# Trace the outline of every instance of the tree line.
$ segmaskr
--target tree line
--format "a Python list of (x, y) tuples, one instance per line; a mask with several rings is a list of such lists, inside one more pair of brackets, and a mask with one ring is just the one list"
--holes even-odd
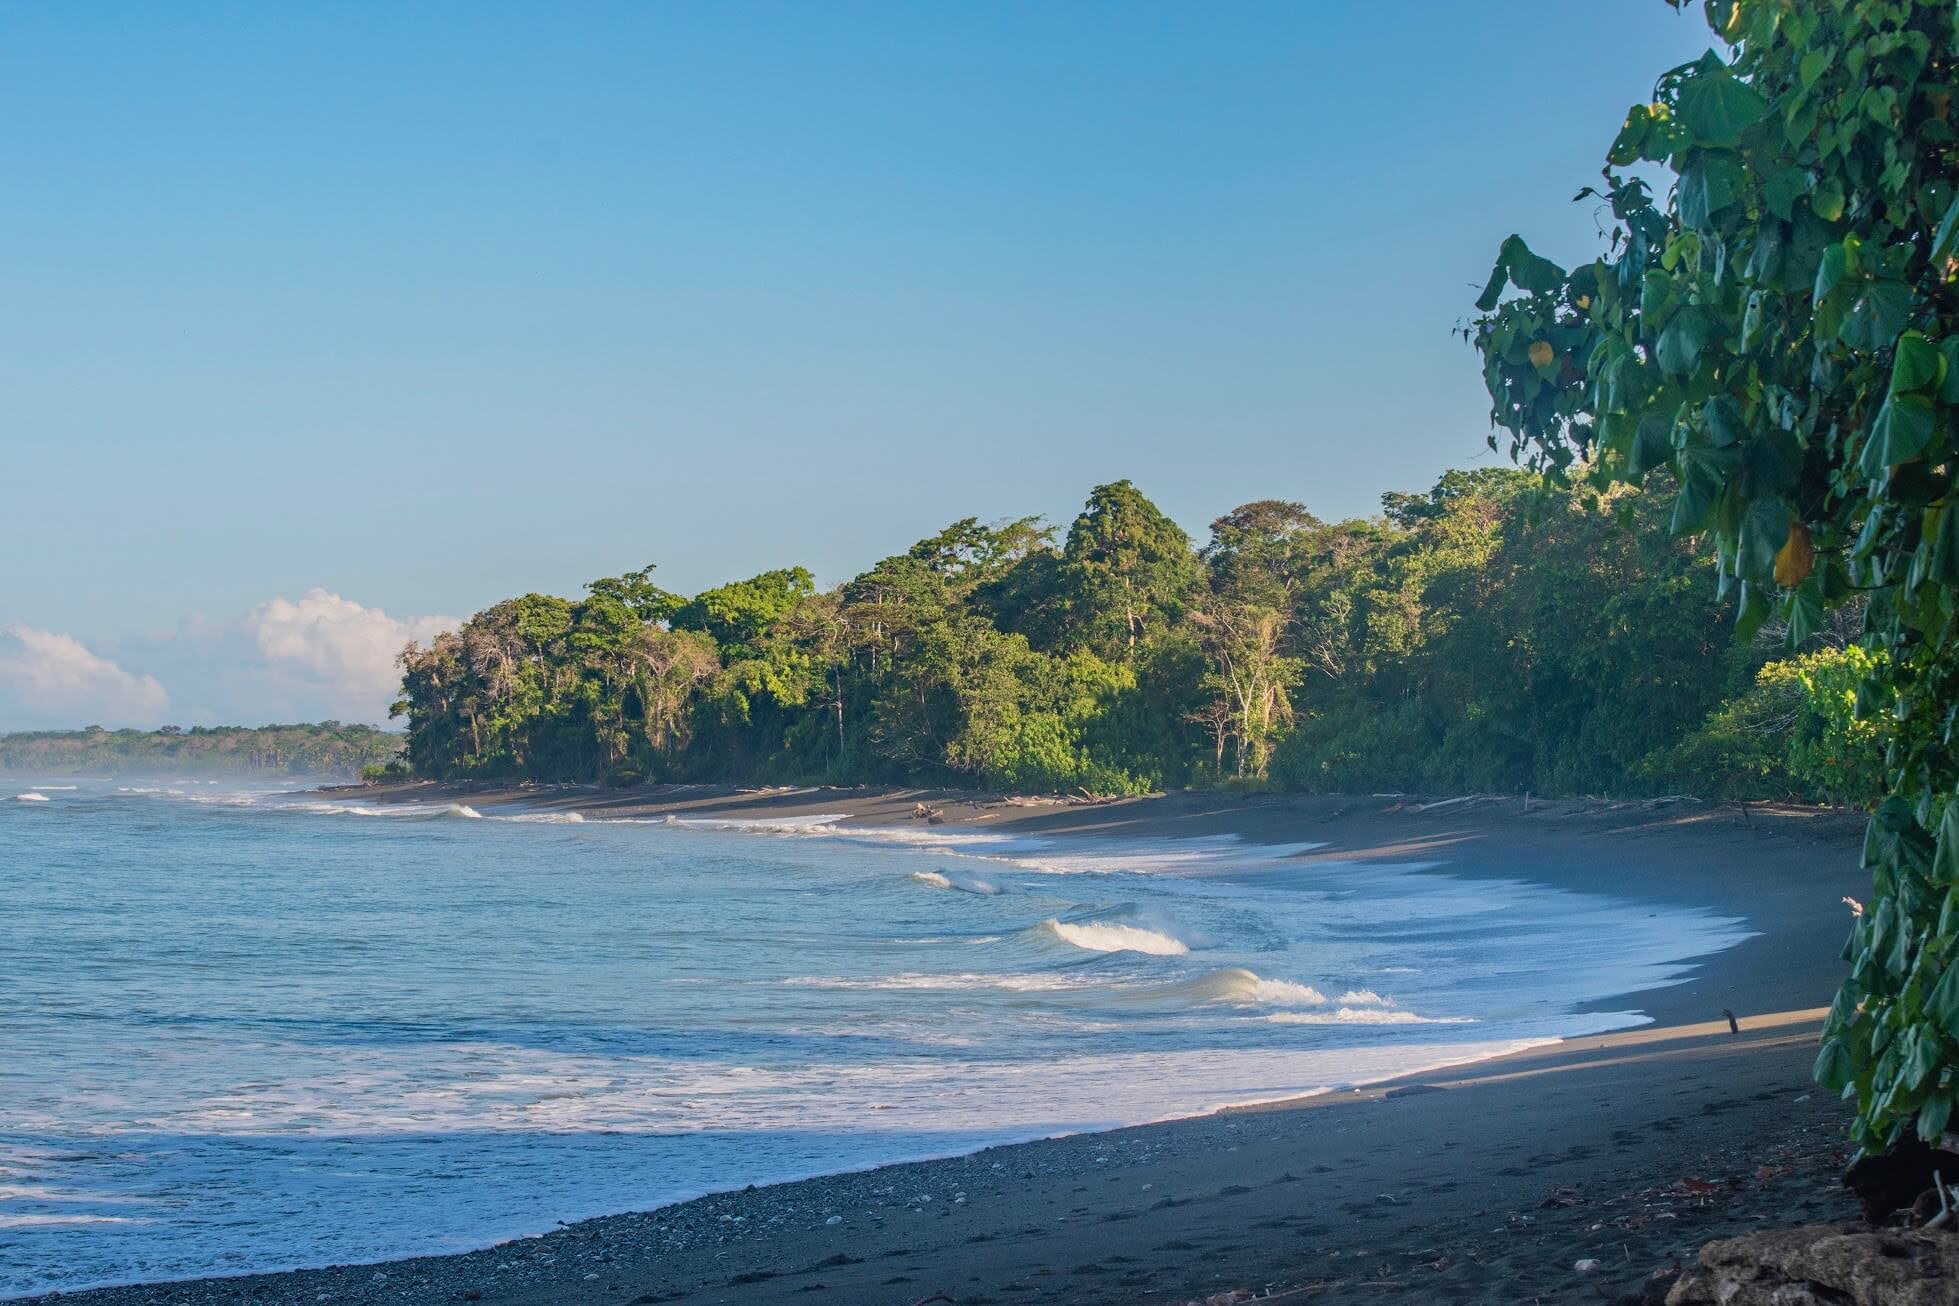
[(270, 725), (262, 727), (164, 727), (156, 731), (113, 730), (92, 726), (79, 730), (0, 733), (0, 771), (33, 776), (136, 773), (281, 774), (351, 778), (365, 768), (384, 767), (398, 758), (403, 742), (399, 735), (370, 726), (327, 721), (315, 724)]
[(632, 783), (647, 781), (889, 783), (1108, 794), (1235, 784), (1318, 790), (1502, 791), (1553, 794), (1668, 792), (1862, 801), (1870, 797), (1884, 742), (1843, 697), (1862, 653), (1819, 631), (1799, 655), (1770, 660), (1765, 642), (1737, 644), (1711, 559), (1667, 531), (1667, 494), (1554, 489), (1515, 469), (1449, 471), (1426, 494), (1389, 493), (1374, 517), (1326, 523), (1295, 502), (1262, 499), (1218, 517), (1201, 548), (1127, 480), (1097, 487), (1064, 534), (1033, 517), (992, 524), (965, 518), (829, 590), (793, 566), (682, 597), (655, 584), (650, 568), (592, 582), (576, 600), (532, 593), (503, 601), (402, 657), (403, 770), (424, 777)]

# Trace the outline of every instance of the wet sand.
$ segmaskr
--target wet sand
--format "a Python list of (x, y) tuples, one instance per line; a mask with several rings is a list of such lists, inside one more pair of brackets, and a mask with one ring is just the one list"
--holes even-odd
[(364, 797), (528, 804), (602, 815), (777, 816), (841, 813), (872, 824), (911, 824), (920, 803), (943, 823), (1043, 835), (1156, 837), (1234, 833), (1251, 840), (1325, 842), (1309, 860), (1435, 862), (1438, 874), (1514, 878), (1744, 916), (1758, 935), (1698, 963), (1687, 982), (1613, 1000), (1609, 1009), (1645, 1011), (1655, 1023), (1364, 1090), (715, 1196), (648, 1213), (607, 1217), (460, 1256), (64, 1295), (90, 1304), (246, 1302), (779, 1303), (905, 1306), (940, 1295), (956, 1303), (1169, 1303), (1240, 1288), (1321, 1301), (1471, 1302), (1656, 1300), (1702, 1240), (1773, 1223), (1852, 1218), (1855, 1206), (1837, 1185), (1847, 1110), (1809, 1085), (1817, 1026), (1842, 970), (1836, 956), (1850, 924), (1843, 895), (1863, 896), (1855, 818), (1800, 809), (1500, 801), (1430, 805), (1408, 798), (1231, 798), (1183, 796), (1070, 806), (904, 791), (659, 789), (615, 790), (402, 786)]

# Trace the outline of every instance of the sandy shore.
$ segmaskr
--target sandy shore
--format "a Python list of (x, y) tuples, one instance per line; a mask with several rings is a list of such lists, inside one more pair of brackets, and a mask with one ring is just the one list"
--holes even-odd
[(1795, 809), (1498, 801), (1428, 805), (1419, 800), (1175, 797), (1063, 806), (915, 792), (402, 788), (364, 794), (387, 801), (457, 797), (476, 806), (516, 801), (598, 815), (785, 816), (840, 812), (867, 823), (910, 824), (921, 802), (945, 823), (1050, 835), (1152, 837), (1235, 833), (1252, 840), (1325, 842), (1315, 859), (1431, 862), (1451, 876), (1515, 878), (1744, 916), (1758, 935), (1699, 964), (1688, 982), (1611, 1001), (1652, 1015), (1654, 1024), (1365, 1090), (716, 1196), (654, 1212), (606, 1217), (466, 1255), (64, 1295), (87, 1303), (568, 1302), (914, 1303), (940, 1294), (957, 1304), (1175, 1302), (1239, 1288), (1331, 1301), (1656, 1301), (1700, 1241), (1773, 1222), (1851, 1218), (1855, 1207), (1836, 1184), (1845, 1107), (1810, 1089), (1815, 1030), (1840, 974), (1836, 956), (1850, 921), (1841, 896), (1863, 894), (1855, 819)]

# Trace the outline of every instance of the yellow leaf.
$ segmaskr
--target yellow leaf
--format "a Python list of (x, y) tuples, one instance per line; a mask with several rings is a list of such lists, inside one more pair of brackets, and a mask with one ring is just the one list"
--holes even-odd
[(1775, 556), (1773, 572), (1776, 582), (1785, 588), (1794, 588), (1809, 576), (1813, 567), (1815, 555), (1810, 532), (1806, 524), (1799, 521), (1791, 523), (1787, 539)]
[(1552, 346), (1546, 341), (1536, 341), (1530, 345), (1528, 352), (1529, 361), (1535, 366), (1541, 368), (1549, 366), (1555, 357), (1555, 352)]

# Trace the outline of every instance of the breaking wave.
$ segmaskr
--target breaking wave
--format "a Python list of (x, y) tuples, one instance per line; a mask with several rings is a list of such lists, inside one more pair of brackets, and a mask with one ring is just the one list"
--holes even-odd
[(1286, 1011), (1271, 1014), (1265, 1017), (1269, 1023), (1299, 1025), (1419, 1025), (1476, 1023), (1469, 1017), (1425, 1017), (1409, 1011), (1374, 1007), (1343, 1007), (1331, 1011), (1309, 1012)]
[(1127, 989), (1115, 996), (1126, 1005), (1162, 1006), (1167, 1008), (1221, 1005), (1312, 1009), (1324, 1007), (1390, 1009), (1396, 1005), (1392, 998), (1367, 990), (1350, 990), (1332, 998), (1314, 985), (1283, 979), (1269, 979), (1243, 967), (1226, 967), (1167, 983)]
[(920, 871), (911, 873), (909, 879), (935, 887), (984, 896), (998, 895), (1003, 892), (1002, 887), (996, 882), (976, 876), (953, 872)]
[(15, 801), (22, 802), (47, 802), (51, 801), (46, 795), (34, 792), (27, 792), (15, 795)]
[(1169, 987), (1185, 989), (1193, 1002), (1230, 1004), (1316, 1007), (1325, 1005), (1328, 1000), (1322, 992), (1313, 986), (1283, 979), (1266, 979), (1248, 969), (1233, 967), (1211, 972)]
[(1068, 976), (1048, 973), (1017, 974), (967, 973), (930, 974), (908, 972), (889, 976), (865, 978), (829, 976), (797, 976), (780, 981), (784, 986), (804, 988), (883, 991), (909, 990), (950, 991), (1000, 990), (1025, 993), (1067, 991), (1081, 987), (1080, 983)]
[(450, 817), (469, 819), (482, 819), (482, 814), (467, 804), (453, 803), (438, 807), (415, 805), (383, 806), (341, 803), (303, 803), (290, 805), (291, 809), (322, 815), (343, 815), (371, 818), (420, 819), (436, 819)]
[(1041, 923), (1039, 929), (1073, 946), (1091, 951), (1106, 953), (1128, 951), (1161, 956), (1186, 955), (1190, 949), (1184, 942), (1168, 934), (1134, 926), (1101, 922), (1066, 922), (1050, 919)]
[(667, 816), (653, 823), (699, 830), (776, 834), (833, 834), (838, 832), (830, 828), (849, 817), (845, 812), (768, 818), (719, 818)]

